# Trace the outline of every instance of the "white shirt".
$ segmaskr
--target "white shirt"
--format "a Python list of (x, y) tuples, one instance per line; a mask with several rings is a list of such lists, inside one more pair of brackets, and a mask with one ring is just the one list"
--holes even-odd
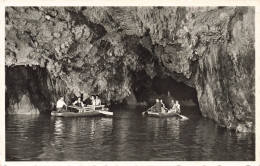
[(176, 108), (179, 110), (180, 109), (180, 105), (178, 104), (176, 104)]
[(93, 100), (91, 101), (92, 105), (96, 106), (95, 105), (95, 102), (96, 104), (95, 100)]
[(96, 99), (95, 101), (95, 105), (101, 105), (101, 100), (100, 99)]
[(60, 99), (60, 100), (57, 101), (56, 109), (57, 108), (61, 108), (65, 105), (66, 107), (66, 105), (64, 101)]

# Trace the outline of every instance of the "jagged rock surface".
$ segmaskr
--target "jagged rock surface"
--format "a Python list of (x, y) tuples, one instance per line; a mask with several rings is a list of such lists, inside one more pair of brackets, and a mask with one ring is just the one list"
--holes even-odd
[[(99, 94), (108, 101), (121, 101), (132, 92), (132, 79), (135, 74), (143, 71), (152, 78), (167, 75), (196, 89), (198, 100), (202, 114), (217, 121), (219, 125), (235, 128), (239, 125), (238, 130), (244, 131), (247, 121), (254, 122), (255, 109), (254, 104), (254, 78), (255, 72), (254, 65), (255, 45), (254, 32), (254, 8), (248, 7), (148, 7), (70, 7), (66, 8), (52, 7), (30, 7), (20, 8), (6, 7), (6, 66), (15, 66), (20, 65), (39, 66), (47, 69), (53, 79), (61, 79), (70, 91), (78, 96), (81, 91), (87, 98), (91, 93)], [(247, 130), (253, 132), (251, 128)]]

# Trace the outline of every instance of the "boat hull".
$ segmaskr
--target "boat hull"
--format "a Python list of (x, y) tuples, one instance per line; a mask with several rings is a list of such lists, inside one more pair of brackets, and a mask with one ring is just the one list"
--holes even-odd
[(159, 113), (147, 111), (143, 112), (143, 115), (146, 115), (150, 117), (155, 117), (159, 118), (164, 117), (179, 117), (179, 115), (173, 112), (169, 113)]
[(103, 115), (97, 111), (90, 111), (82, 113), (68, 112), (60, 112), (55, 111), (51, 112), (52, 117), (53, 116), (60, 117), (87, 117), (96, 116)]
[(109, 108), (105, 108), (103, 107), (102, 109), (98, 108), (98, 110), (94, 110), (90, 108), (85, 108), (74, 106), (70, 106), (68, 107), (70, 111), (60, 112), (55, 111), (51, 112), (52, 117), (53, 116), (60, 117), (85, 117), (102, 116), (113, 116), (113, 112), (109, 112), (108, 109)]

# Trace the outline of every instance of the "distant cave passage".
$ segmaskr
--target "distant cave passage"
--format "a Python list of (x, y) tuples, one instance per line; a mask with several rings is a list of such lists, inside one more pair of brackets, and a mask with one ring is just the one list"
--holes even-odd
[(140, 79), (135, 82), (133, 86), (134, 93), (138, 102), (146, 102), (149, 106), (153, 104), (154, 104), (156, 99), (163, 99), (163, 100), (165, 104), (168, 109), (171, 105), (170, 103), (172, 99), (177, 100), (182, 104), (180, 105), (193, 106), (198, 106), (198, 104), (197, 93), (195, 89), (188, 86), (181, 82), (180, 83), (174, 80), (173, 78), (169, 77), (161, 78), (156, 76), (155, 78), (151, 79), (144, 75), (143, 74), (143, 79)]

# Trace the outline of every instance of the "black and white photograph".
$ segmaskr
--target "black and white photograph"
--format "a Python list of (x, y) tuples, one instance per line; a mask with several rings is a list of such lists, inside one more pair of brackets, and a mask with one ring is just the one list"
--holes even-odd
[(255, 93), (256, 55), (255, 49), (256, 39), (256, 6), (108, 6), (31, 6), (5, 6), (4, 27), (5, 36), (4, 45), (5, 59), (4, 64), (5, 72), (4, 92), (5, 104), (5, 151), (4, 158), (5, 162), (34, 161), (225, 161), (256, 161), (256, 97)]

